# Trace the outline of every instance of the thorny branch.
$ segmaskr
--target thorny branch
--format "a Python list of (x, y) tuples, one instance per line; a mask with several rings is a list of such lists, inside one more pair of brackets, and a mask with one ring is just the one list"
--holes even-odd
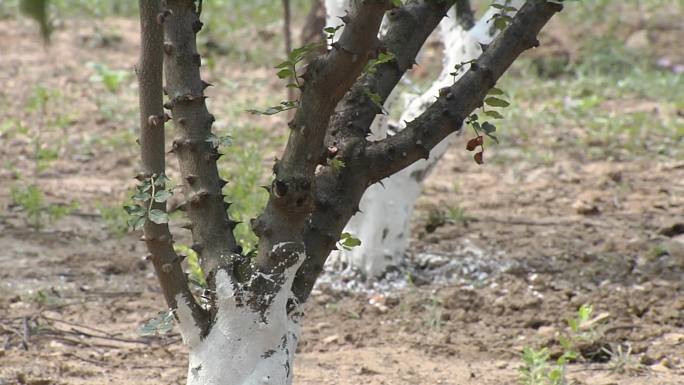
[[(163, 15), (160, 0), (139, 0), (141, 27), (141, 49), (139, 62), (136, 70), (139, 82), (140, 132), (140, 141), (142, 177), (146, 179), (165, 174), (165, 138), (164, 127), (165, 117), (163, 109), (162, 84), (163, 50), (163, 34), (159, 15)], [(161, 285), (166, 302), (171, 309), (176, 309), (178, 296), (185, 300), (192, 311), (196, 323), (203, 331), (209, 321), (206, 313), (195, 300), (189, 289), (180, 259), (173, 249), (172, 238), (167, 222), (158, 224), (146, 218), (143, 238), (150, 253), (148, 257), (152, 262)], [(147, 205), (159, 210), (165, 210), (165, 203), (155, 202), (151, 197)]]

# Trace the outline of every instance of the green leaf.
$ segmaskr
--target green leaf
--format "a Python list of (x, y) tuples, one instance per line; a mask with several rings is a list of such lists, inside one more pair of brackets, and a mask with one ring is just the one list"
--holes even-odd
[(484, 112), (486, 115), (494, 119), (503, 119), (503, 115), (502, 115), (498, 112), (494, 110), (489, 110)]
[(170, 191), (166, 190), (160, 190), (155, 193), (154, 197), (154, 201), (157, 202), (164, 202), (168, 200), (173, 194)]
[(329, 164), (335, 172), (338, 172), (347, 165), (345, 163), (343, 160), (334, 158), (328, 161)]
[(128, 227), (133, 231), (136, 231), (142, 228), (145, 222), (145, 217), (146, 216), (142, 215), (140, 216), (136, 216), (127, 220)]
[(365, 93), (369, 98), (373, 104), (379, 108), (383, 114), (387, 114), (387, 112), (384, 107), (382, 103), (382, 99), (380, 95), (371, 91), (367, 89), (364, 89)]
[(511, 104), (505, 100), (495, 97), (489, 97), (484, 100), (484, 102), (488, 105), (494, 107), (500, 107), (504, 108), (509, 106)]
[(186, 261), (187, 261), (189, 281), (199, 287), (204, 288), (208, 287), (203, 270), (199, 262), (199, 256), (194, 250), (187, 246), (183, 245), (174, 245), (174, 249), (177, 253), (187, 255)]
[(158, 187), (159, 187), (163, 186), (171, 181), (165, 174), (160, 174), (154, 178), (154, 185)]
[(137, 205), (127, 205), (123, 206), (123, 208), (126, 212), (128, 214), (134, 216), (144, 216), (145, 212), (144, 208), (139, 205), (135, 204)]
[(368, 62), (365, 67), (363, 71), (364, 73), (373, 74), (376, 70), (378, 65), (389, 62), (395, 59), (395, 55), (390, 52), (381, 52), (378, 57)]
[(517, 8), (510, 6), (505, 5), (496, 3), (494, 3), (490, 5), (492, 7), (501, 10), (505, 12), (513, 12), (517, 11)]
[(282, 69), (283, 68), (289, 68), (294, 67), (294, 63), (288, 60), (285, 61), (275, 66), (274, 68)]
[(141, 191), (139, 191), (130, 197), (135, 201), (140, 201), (144, 202), (149, 200), (150, 198), (151, 200), (151, 196), (149, 193)]
[(357, 238), (355, 238), (352, 234), (345, 232), (341, 234), (341, 236), (340, 240), (338, 243), (342, 248), (346, 250), (351, 250), (353, 247), (360, 246), (362, 241)]
[(294, 73), (292, 69), (288, 68), (283, 68), (277, 72), (277, 76), (281, 79), (289, 78), (289, 77), (293, 76)]
[(488, 91), (488, 95), (503, 95), (504, 93), (501, 89), (494, 87), (493, 87)]
[(148, 336), (161, 335), (166, 334), (172, 330), (173, 326), (173, 322), (174, 318), (172, 310), (166, 310), (158, 313), (157, 316), (145, 323), (139, 327), (138, 332), (141, 336)]
[(492, 133), (496, 131), (496, 127), (492, 124), (486, 121), (483, 123), (482, 124), (482, 130), (486, 133), (484, 134), (488, 134)]
[(494, 19), (494, 24), (495, 28), (501, 31), (505, 30), (508, 25), (508, 23), (505, 19), (501, 17), (498, 17)]
[(168, 215), (166, 212), (159, 209), (153, 209), (149, 211), (148, 216), (149, 220), (153, 222), (154, 223), (159, 224), (168, 223)]

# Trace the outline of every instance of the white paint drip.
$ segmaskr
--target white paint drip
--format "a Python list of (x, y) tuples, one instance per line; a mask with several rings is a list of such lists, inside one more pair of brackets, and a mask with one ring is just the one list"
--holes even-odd
[[(271, 304), (262, 316), (260, 312), (254, 311), (248, 306), (239, 304), (234, 284), (228, 274), (223, 270), (219, 270), (216, 275), (216, 289), (218, 312), (214, 323), (208, 336), (203, 339), (199, 339), (199, 331), (190, 315), (188, 306), (179, 298), (178, 317), (183, 338), (190, 348), (190, 355), (187, 385), (254, 385), (258, 384), (287, 385), (291, 384), (294, 355), (300, 335), (299, 317), (287, 315), (287, 300), (294, 297), (291, 288), (295, 274), (304, 259), (304, 253), (299, 253), (297, 262), (284, 271), (286, 279), (280, 291), (276, 293)], [(300, 307), (290, 314), (301, 314)]]
[[(352, 249), (333, 252), (330, 259), (331, 263), (344, 265), (349, 269), (357, 269), (367, 277), (376, 277), (382, 274), (391, 266), (399, 266), (404, 259), (410, 238), (410, 223), (415, 203), (422, 190), (422, 183), (456, 137), (456, 133), (449, 136), (432, 149), (428, 160), (420, 160), (379, 183), (371, 186), (367, 189), (359, 205), (361, 212), (352, 217), (344, 231), (353, 234), (362, 241), (361, 245)], [(439, 37), (444, 46), (443, 68), (439, 76), (427, 91), (410, 101), (400, 119), (400, 130), (404, 128), (406, 121), (411, 121), (423, 112), (435, 99), (440, 89), (452, 85), (455, 78), (450, 75), (455, 65), (478, 57), (482, 53), (480, 43), (489, 45), (495, 36), (491, 34), (492, 15), (498, 11), (492, 7), (483, 15), (472, 29), (464, 30), (457, 22), (453, 7), (439, 25)], [(378, 115), (372, 125), (369, 140), (380, 140), (393, 133), (388, 133), (388, 118), (383, 115)], [(386, 110), (390, 108), (395, 98), (391, 94), (385, 105)], [(519, 6), (523, 1), (513, 0), (511, 5)]]

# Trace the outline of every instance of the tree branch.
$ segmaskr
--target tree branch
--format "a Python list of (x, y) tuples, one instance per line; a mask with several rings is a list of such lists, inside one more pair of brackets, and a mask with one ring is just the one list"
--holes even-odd
[(210, 276), (219, 265), (232, 263), (232, 255), (239, 252), (232, 232), (236, 224), (229, 219), (227, 211), (229, 204), (224, 201), (222, 189), (227, 182), (220, 179), (216, 162), (220, 155), (216, 138), (210, 130), (215, 118), (208, 112), (205, 101), (204, 91), (209, 85), (200, 78), (200, 69), (201, 59), (197, 51), (195, 36), (203, 26), (199, 18), (199, 12), (193, 0), (167, 0), (168, 9), (164, 10), (160, 18), (163, 22), (166, 40), (163, 45), (164, 49), (164, 70), (166, 77), (167, 94), (170, 100), (165, 106), (172, 111), (177, 136), (173, 142), (172, 152), (177, 155), (184, 184), (183, 189), (186, 199), (184, 206), (191, 223), (191, 229), (194, 243), (192, 247), (200, 257), (204, 271)]
[[(141, 48), (139, 62), (136, 69), (139, 82), (140, 138), (142, 174), (146, 179), (165, 174), (164, 125), (163, 96), (162, 98), (163, 34), (161, 24), (156, 21), (161, 11), (161, 0), (139, 0), (141, 28)], [(182, 269), (179, 256), (175, 253), (172, 243), (172, 237), (167, 223), (157, 224), (146, 218), (144, 226), (144, 239), (168, 306), (173, 309), (178, 308), (177, 299), (179, 295), (185, 300), (192, 312), (193, 317), (200, 330), (206, 330), (208, 323), (207, 314), (195, 300), (189, 289), (186, 277)], [(165, 210), (165, 203), (152, 202), (152, 208)]]
[(519, 55), (527, 49), (538, 46), (537, 34), (553, 15), (563, 8), (560, 4), (537, 0), (528, 0), (518, 12), (510, 25), (472, 65), (467, 73), (452, 86), (441, 90), (439, 98), (401, 132), (384, 140), (367, 144), (366, 163), (374, 165), (368, 181), (374, 183), (398, 171), (421, 158), (427, 158), (430, 150), (446, 136), (460, 128), (464, 120), (473, 110), (482, 105), (484, 99), (488, 92)]
[(408, 4), (388, 12), (387, 24), (387, 31), (381, 42), (381, 46), (394, 55), (394, 60), (378, 65), (375, 73), (367, 73), (358, 80), (338, 105), (336, 111), (331, 120), (328, 130), (329, 137), (326, 141), (331, 145), (340, 146), (346, 138), (353, 137), (364, 139), (370, 132), (370, 126), (377, 114), (381, 112), (377, 104), (373, 103), (369, 96), (369, 92), (377, 94), (381, 99), (380, 104), (384, 102), (406, 71), (414, 65), (416, 56), (428, 37), (437, 26), (451, 6), (450, 2), (443, 3), (426, 0)]
[(301, 76), (304, 80), (300, 105), (293, 120), (289, 124), (292, 129), (282, 159), (273, 166), (275, 177), (271, 185), (269, 201), (262, 215), (253, 222), (253, 229), (260, 239), (256, 262), (259, 269), (268, 269), (293, 257), (273, 252), (277, 244), (287, 242), (290, 246), (279, 250), (286, 250), (290, 256), (296, 256), (303, 250), (303, 235), (305, 223), (311, 212), (314, 187), (314, 172), (318, 164), (325, 161), (326, 155), (323, 144), (327, 126), (335, 106), (360, 74), (370, 57), (377, 54), (378, 41), (376, 37), (385, 11), (391, 7), (389, 1), (364, 1), (343, 19), (347, 25), (339, 40), (328, 53), (313, 60), (308, 66), (305, 74)]

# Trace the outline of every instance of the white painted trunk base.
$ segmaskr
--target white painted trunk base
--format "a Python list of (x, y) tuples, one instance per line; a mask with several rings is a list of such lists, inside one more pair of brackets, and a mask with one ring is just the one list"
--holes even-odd
[[(380, 276), (391, 267), (401, 265), (405, 258), (410, 239), (410, 223), (416, 201), (421, 194), (423, 181), (456, 138), (456, 134), (452, 134), (432, 149), (429, 159), (417, 162), (377, 184), (370, 186), (366, 191), (359, 205), (361, 212), (352, 217), (344, 231), (353, 234), (362, 241), (361, 245), (350, 250), (335, 251), (329, 259), (332, 264), (359, 271), (368, 278)], [(497, 11), (491, 8), (480, 19), (473, 28), (467, 31), (457, 24), (453, 8), (447, 17), (440, 23), (438, 35), (444, 46), (442, 72), (427, 91), (410, 101), (400, 119), (400, 130), (404, 128), (405, 121), (411, 121), (433, 102), (438, 94), (439, 89), (453, 84), (454, 78), (449, 73), (453, 72), (455, 65), (478, 57), (482, 51), (479, 43), (488, 44), (493, 40), (490, 18)], [(372, 135), (368, 140), (379, 140), (394, 133), (388, 133), (388, 120), (386, 116), (378, 115), (371, 128)], [(341, 11), (348, 0), (328, 0), (325, 5), (334, 11), (328, 14), (328, 25), (335, 25), (335, 18)], [(386, 110), (398, 98), (391, 94), (385, 105)], [(521, 3), (516, 0), (511, 3)]]
[(293, 360), (300, 334), (300, 326), (301, 308), (294, 311), (294, 318), (288, 315), (286, 308), (288, 299), (294, 298), (291, 287), (294, 276), (304, 258), (300, 255), (299, 262), (285, 271), (286, 282), (264, 315), (252, 310), (247, 306), (238, 304), (235, 287), (227, 273), (221, 270), (216, 274), (216, 284), (218, 313), (209, 335), (202, 339), (190, 315), (189, 310), (180, 297), (177, 313), (184, 342), (190, 347), (190, 354), (187, 381), (187, 385), (255, 385), (259, 384), (288, 385), (292, 383), (293, 373)]

